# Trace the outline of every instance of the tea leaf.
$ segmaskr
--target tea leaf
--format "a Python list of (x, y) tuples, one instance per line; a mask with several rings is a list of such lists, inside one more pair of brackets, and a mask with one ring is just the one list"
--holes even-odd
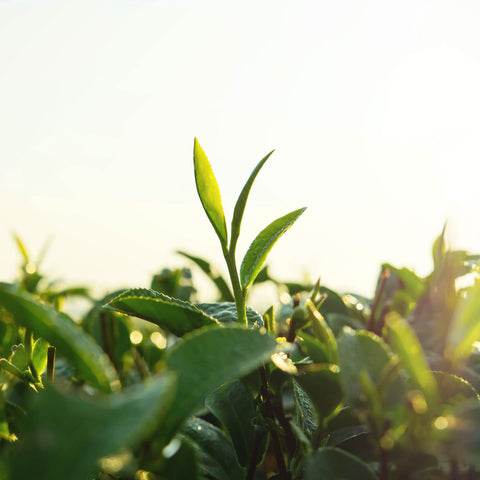
[(361, 379), (361, 373), (372, 382), (377, 391), (377, 395), (382, 395), (382, 401), (385, 407), (392, 407), (398, 404), (404, 393), (404, 386), (398, 375), (394, 376), (387, 385), (383, 385), (384, 391), (379, 390), (385, 375), (385, 368), (390, 362), (394, 355), (381, 338), (369, 332), (361, 331), (357, 332), (349, 328), (345, 327), (337, 342), (338, 346), (339, 362), (341, 374), (340, 379), (347, 400), (351, 405), (362, 407), (361, 399), (363, 391)]
[(173, 435), (182, 422), (202, 404), (209, 393), (224, 383), (247, 374), (268, 359), (277, 349), (277, 344), (274, 338), (268, 335), (263, 335), (254, 330), (248, 330), (242, 327), (233, 327), (207, 328), (196, 331), (186, 336), (183, 342), (177, 344), (172, 350), (167, 360), (167, 366), (178, 375), (178, 387), (175, 402), (175, 410), (170, 413), (163, 426), (162, 433), (168, 436)]
[(174, 395), (175, 387), (174, 375), (168, 374), (125, 392), (113, 394), (101, 400), (89, 401), (82, 398), (65, 396), (51, 387), (39, 393), (30, 409), (22, 431), (22, 440), (17, 449), (11, 452), (8, 463), (14, 478), (45, 480), (57, 479), (82, 480), (95, 477), (97, 460), (106, 455), (114, 453), (121, 447), (133, 446), (148, 435), (160, 422), (166, 413)]
[(243, 188), (237, 200), (234, 210), (231, 227), (230, 251), (233, 256), (236, 246), (240, 231), (241, 224), (247, 200), (254, 181), (259, 172), (268, 159), (273, 154), (273, 150), (265, 156), (255, 167)]
[(187, 333), (207, 325), (218, 325), (217, 320), (208, 315), (191, 303), (176, 299), (155, 291), (146, 289), (133, 289), (122, 293), (113, 299), (104, 307), (111, 310), (144, 319), (159, 326), (164, 329), (178, 336), (182, 336)]
[(343, 450), (331, 447), (324, 447), (312, 452), (305, 458), (304, 475), (304, 480), (316, 480), (320, 478), (327, 480), (342, 479), (371, 480), (379, 480), (369, 465), (353, 455)]
[[(237, 323), (237, 314), (236, 305), (231, 302), (214, 302), (212, 303), (203, 303), (195, 304), (195, 306), (204, 312), (209, 316), (214, 318), (223, 324), (233, 323)], [(258, 328), (264, 325), (263, 319), (261, 315), (251, 307), (247, 307), (246, 312), (248, 326), (252, 328), (254, 327)]]
[(459, 363), (464, 360), (471, 354), (474, 343), (480, 339), (480, 280), (477, 280), (474, 286), (468, 290), (466, 298), (461, 299), (457, 305), (447, 338), (446, 356), (454, 363)]
[(244, 384), (240, 380), (236, 380), (223, 385), (213, 392), (206, 398), (205, 405), (226, 428), (230, 435), (236, 451), (239, 462), (242, 466), (247, 466), (252, 449), (255, 435), (255, 431), (252, 422), (256, 415), (255, 409), (249, 394)]
[(217, 480), (243, 480), (244, 474), (237, 461), (231, 440), (218, 428), (206, 421), (199, 418), (190, 418), (181, 431), (181, 436), (186, 437), (197, 453), (201, 472), (205, 473), (210, 477)]
[(48, 343), (44, 338), (40, 338), (36, 340), (33, 348), (32, 357), (33, 364), (38, 375), (42, 374), (46, 368), (47, 364), (47, 359)]
[(79, 371), (91, 385), (105, 392), (110, 392), (118, 382), (115, 371), (100, 346), (66, 315), (57, 311), (47, 304), (40, 303), (32, 295), (19, 291), (9, 284), (0, 283), (0, 304), (12, 314), (17, 322), (33, 331), (37, 337), (42, 337), (57, 348)]
[(402, 318), (395, 314), (391, 314), (387, 319), (387, 325), (388, 337), (403, 366), (409, 375), (415, 385), (424, 395), (429, 406), (435, 405), (438, 401), (438, 393), (435, 378), (430, 370), (423, 354), (422, 348), (415, 334), (409, 325)]
[(226, 224), (219, 188), (208, 158), (196, 138), (194, 139), (194, 168), (196, 185), (197, 191), (204, 209), (222, 244), (226, 248), (228, 242)]
[(277, 219), (260, 232), (248, 249), (243, 259), (240, 269), (240, 277), (241, 285), (244, 290), (251, 286), (262, 267), (270, 251), (278, 240), (293, 224), (300, 216), (304, 212), (306, 208), (301, 208)]

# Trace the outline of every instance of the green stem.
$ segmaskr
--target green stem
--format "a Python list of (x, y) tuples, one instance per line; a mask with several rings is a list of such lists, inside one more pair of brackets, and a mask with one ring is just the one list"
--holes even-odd
[(231, 282), (234, 295), (237, 313), (237, 322), (243, 324), (248, 327), (248, 323), (246, 313), (246, 290), (244, 291), (241, 286), (237, 270), (235, 258), (233, 254), (229, 252), (227, 246), (222, 246), (223, 253), (227, 266)]

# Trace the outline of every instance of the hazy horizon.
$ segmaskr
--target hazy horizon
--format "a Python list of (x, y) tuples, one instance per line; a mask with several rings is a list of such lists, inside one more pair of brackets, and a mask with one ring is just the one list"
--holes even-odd
[(273, 274), (283, 280), (299, 280), (305, 272), (335, 289), (372, 295), (381, 262), (414, 268), (421, 276), (429, 273), (431, 245), (447, 220), (451, 247), (480, 252), (480, 224), (475, 220), (480, 206), (480, 190), (474, 185), (480, 174), (478, 133), (480, 125), (480, 37), (477, 22), (480, 5), (475, 1), (434, 3), (422, 0), (394, 4), (380, 1), (362, 2), (243, 2), (242, 7), (226, 2), (119, 0), (99, 3), (91, 0), (29, 2), (8, 0), (0, 4), (0, 159), (0, 188), (2, 203), (0, 242), (1, 281), (12, 281), (20, 261), (11, 234), (16, 231), (35, 259), (48, 237), (54, 239), (44, 262), (44, 272), (72, 284), (85, 281), (99, 289), (148, 285), (151, 275), (162, 268), (189, 265), (173, 251), (181, 249), (206, 258), (225, 272), (218, 243), (196, 196), (192, 164), (193, 137), (198, 137), (217, 175), (228, 222), (237, 196), (254, 165), (270, 150), (277, 149), (255, 182), (246, 212), (238, 249), (239, 258), (255, 235), (273, 219), (304, 205), (307, 211), (272, 251), (269, 262)]

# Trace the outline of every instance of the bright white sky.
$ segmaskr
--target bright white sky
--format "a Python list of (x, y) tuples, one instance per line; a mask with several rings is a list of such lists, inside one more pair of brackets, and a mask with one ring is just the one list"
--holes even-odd
[(218, 243), (196, 197), (192, 168), (193, 137), (197, 136), (210, 159), (220, 185), (228, 219), (236, 197), (254, 165), (272, 148), (277, 150), (255, 183), (244, 219), (239, 254), (245, 250), (258, 231), (275, 218), (304, 205), (309, 209), (273, 250), (270, 261), (272, 272), (282, 279), (300, 279), (305, 271), (332, 287), (371, 295), (381, 262), (386, 261), (415, 268), (420, 274), (427, 274), (431, 265), (430, 246), (448, 218), (451, 245), (473, 251), (480, 251), (479, 193), (480, 155), (480, 4), (477, 0), (329, 1), (244, 1), (66, 0), (18, 1), (3, 0), (0, 5), (0, 280), (12, 280), (20, 260), (10, 234), (17, 231), (35, 257), (48, 237), (54, 238), (44, 268), (71, 284), (80, 281), (106, 288), (147, 285), (151, 274), (165, 266), (185, 265), (172, 251), (183, 248), (223, 266)]

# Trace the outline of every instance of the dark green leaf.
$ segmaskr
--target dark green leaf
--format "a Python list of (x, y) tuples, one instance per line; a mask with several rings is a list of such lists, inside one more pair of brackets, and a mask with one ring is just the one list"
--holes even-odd
[(232, 255), (234, 254), (240, 231), (241, 224), (246, 204), (251, 188), (256, 177), (263, 166), (270, 156), (272, 155), (273, 151), (271, 151), (257, 164), (243, 188), (238, 198), (235, 206), (232, 220), (231, 229), (230, 251)]
[(217, 320), (206, 314), (191, 303), (182, 301), (152, 290), (144, 289), (133, 289), (122, 293), (109, 302), (105, 307), (118, 312), (144, 319), (159, 326), (164, 329), (178, 336), (183, 336), (184, 334), (207, 325), (214, 325), (218, 324)]
[(230, 435), (236, 451), (238, 460), (241, 465), (246, 467), (249, 461), (255, 436), (254, 428), (252, 422), (256, 414), (251, 398), (244, 384), (240, 380), (236, 380), (223, 385), (213, 392), (206, 398), (205, 405), (225, 427)]
[(0, 304), (10, 312), (18, 323), (30, 329), (37, 337), (42, 337), (57, 348), (73, 365), (91, 385), (105, 392), (110, 392), (114, 386), (118, 386), (118, 380), (114, 369), (98, 344), (67, 316), (63, 314), (46, 304), (39, 303), (33, 296), (19, 291), (10, 285), (0, 282)]
[[(179, 479), (198, 480), (200, 479), (198, 469), (197, 461), (193, 447), (187, 441), (183, 441), (175, 454), (168, 458), (162, 470), (162, 478), (167, 479)], [(172, 442), (180, 442), (180, 439), (175, 438)]]
[(231, 440), (221, 430), (209, 423), (199, 418), (190, 418), (181, 429), (181, 436), (189, 439), (194, 449), (196, 450), (201, 472), (206, 474), (217, 480), (243, 480), (245, 474), (237, 462), (234, 449)]
[(167, 436), (171, 436), (185, 419), (194, 413), (197, 408), (201, 406), (208, 394), (226, 382), (244, 376), (267, 360), (277, 349), (277, 344), (274, 338), (268, 335), (263, 335), (255, 330), (248, 330), (241, 327), (228, 327), (203, 329), (190, 334), (181, 342), (173, 348), (167, 360), (167, 366), (178, 374), (178, 387), (175, 402), (175, 410), (171, 412), (162, 429), (162, 433)]
[(209, 161), (205, 153), (195, 137), (194, 144), (194, 171), (197, 191), (204, 209), (223, 246), (226, 247), (228, 242), (226, 224), (221, 198), (220, 191)]
[(304, 475), (303, 480), (317, 480), (321, 478), (323, 480), (338, 480), (342, 479), (349, 480), (379, 480), (370, 466), (355, 456), (337, 448), (329, 447), (324, 447), (312, 452), (305, 458)]
[[(237, 312), (235, 303), (229, 302), (213, 302), (211, 303), (203, 303), (195, 304), (195, 306), (204, 312), (209, 316), (214, 318), (223, 324), (233, 323), (237, 323)], [(246, 314), (247, 312), (247, 319), (249, 327), (254, 328), (252, 327), (258, 328), (263, 326), (263, 319), (261, 315), (252, 308), (247, 307)]]
[(117, 452), (120, 447), (133, 446), (156, 428), (166, 413), (174, 394), (175, 386), (174, 376), (169, 374), (131, 390), (111, 395), (102, 400), (90, 401), (76, 397), (68, 397), (51, 388), (41, 392), (35, 398), (22, 432), (22, 441), (8, 459), (12, 479), (25, 479), (48, 480), (57, 479), (84, 480), (95, 476), (96, 463), (101, 457)]
[(279, 238), (289, 229), (305, 210), (305, 208), (301, 208), (290, 213), (274, 221), (259, 233), (248, 249), (243, 259), (240, 269), (240, 277), (242, 288), (245, 289), (252, 285), (256, 277), (260, 271), (270, 251)]

